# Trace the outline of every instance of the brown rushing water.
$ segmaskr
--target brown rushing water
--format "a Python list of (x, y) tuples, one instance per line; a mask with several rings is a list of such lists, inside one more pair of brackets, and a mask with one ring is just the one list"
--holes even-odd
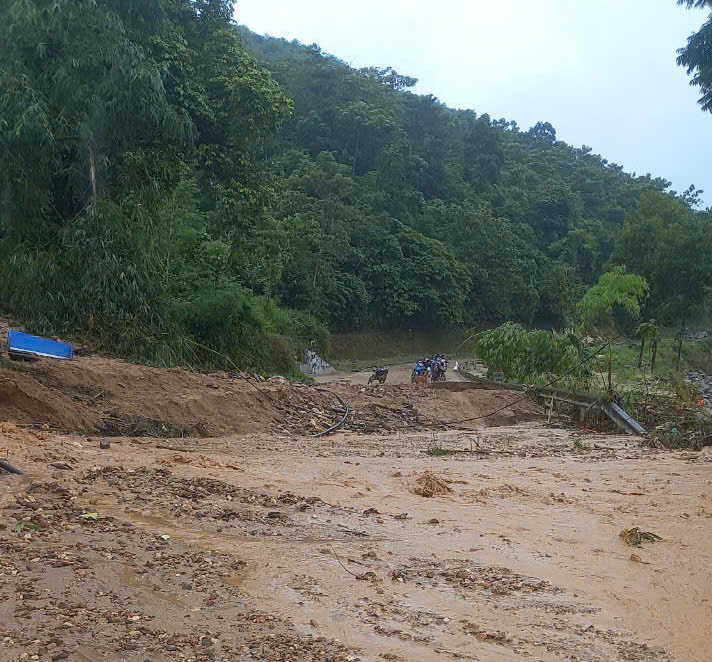
[[(712, 641), (712, 448), (698, 454), (645, 452), (630, 438), (580, 434), (536, 422), (469, 431), (381, 436), (345, 434), (318, 440), (274, 435), (226, 437), (223, 451), (180, 454), (144, 442), (115, 441), (107, 454), (80, 438), (55, 436), (29, 443), (8, 438), (18, 463), (30, 469), (24, 479), (2, 479), (0, 498), (10, 514), (32, 483), (64, 485), (74, 496), (55, 499), (52, 487), (31, 490), (48, 518), (62, 512), (63, 524), (48, 524), (47, 534), (0, 532), (14, 546), (4, 556), (8, 571), (0, 590), (0, 626), (12, 635), (11, 660), (32, 649), (38, 630), (20, 617), (9, 592), (26, 593), (22, 577), (69, 600), (74, 592), (93, 608), (114, 593), (113, 612), (126, 603), (129, 623), (134, 611), (158, 629), (150, 636), (101, 614), (97, 632), (67, 625), (61, 632), (67, 647), (88, 659), (173, 659), (180, 653), (200, 660), (205, 648), (196, 637), (211, 631), (218, 659), (446, 660), (666, 660), (707, 662)], [(429, 499), (411, 492), (415, 479), (427, 470), (446, 481), (451, 492)], [(664, 540), (632, 549), (619, 538), (620, 530), (634, 526), (660, 535)], [(73, 570), (39, 567), (60, 551), (83, 558)], [(70, 459), (75, 469), (48, 477), (48, 461)], [(423, 452), (434, 446), (479, 452), (432, 457)], [(71, 504), (113, 519), (82, 522)], [(40, 611), (60, 608), (49, 600), (31, 603)], [(234, 625), (250, 617), (249, 636)], [(16, 516), (38, 517), (30, 505)], [(105, 472), (82, 473), (106, 465), (114, 468)]]

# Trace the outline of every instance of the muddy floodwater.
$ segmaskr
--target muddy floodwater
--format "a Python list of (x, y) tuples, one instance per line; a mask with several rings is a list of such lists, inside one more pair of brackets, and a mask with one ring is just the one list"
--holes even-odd
[[(109, 450), (100, 450), (97, 437), (61, 434), (0, 423), (0, 444), (25, 475), (0, 475), (0, 660), (286, 660), (531, 661), (536, 660), (709, 662), (712, 643), (712, 448), (699, 453), (648, 451), (632, 438), (576, 430), (567, 423), (523, 420), (439, 431), (404, 429), (381, 434), (350, 431), (319, 439), (291, 433), (238, 434), (208, 439), (113, 438)], [(662, 539), (630, 547), (618, 534), (635, 526)], [(487, 395), (456, 390), (441, 404), (455, 411), (465, 399)], [(420, 407), (437, 410), (437, 395)]]
[[(575, 437), (571, 431), (530, 424), (477, 431), (381, 436), (345, 435), (319, 440), (284, 437), (225, 438), (222, 451), (179, 453), (145, 441), (115, 440), (108, 455), (83, 439), (53, 437), (24, 446), (26, 476), (1, 479), (4, 518), (1, 620), (4, 636), (3, 659), (19, 659), (24, 652), (46, 658), (79, 650), (90, 659), (174, 659), (209, 655), (224, 659), (589, 660), (707, 660), (712, 614), (712, 458), (705, 454), (643, 453), (636, 442), (618, 437)], [(635, 526), (657, 533), (664, 540), (632, 549), (619, 536), (620, 530)], [(429, 498), (414, 493), (413, 485), (425, 471), (442, 479), (448, 492)], [(465, 452), (433, 457), (424, 453), (434, 445)], [(73, 468), (47, 472), (48, 463), (65, 462)], [(29, 522), (19, 533), (13, 522)]]

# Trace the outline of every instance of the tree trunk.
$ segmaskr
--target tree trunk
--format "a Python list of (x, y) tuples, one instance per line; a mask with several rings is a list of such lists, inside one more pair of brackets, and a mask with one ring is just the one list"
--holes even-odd
[(612, 385), (612, 348), (610, 343), (609, 345), (608, 370), (608, 388), (609, 392), (613, 392)]
[(652, 341), (651, 351), (652, 349), (651, 362), (651, 371), (655, 369), (656, 361), (658, 346), (658, 342), (657, 338)]
[(679, 338), (677, 358), (677, 369), (679, 373), (681, 366), (681, 355), (684, 335), (686, 326), (686, 320), (683, 320), (682, 323), (679, 334)]
[(642, 366), (645, 344), (645, 338), (644, 335), (641, 339), (641, 343), (639, 357), (638, 366), (639, 370)]

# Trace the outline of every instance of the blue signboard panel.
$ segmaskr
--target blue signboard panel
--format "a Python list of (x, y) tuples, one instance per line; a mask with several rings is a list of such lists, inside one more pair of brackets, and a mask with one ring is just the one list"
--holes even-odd
[(8, 350), (11, 355), (45, 357), (61, 359), (73, 359), (73, 349), (70, 344), (56, 341), (12, 330), (8, 332)]

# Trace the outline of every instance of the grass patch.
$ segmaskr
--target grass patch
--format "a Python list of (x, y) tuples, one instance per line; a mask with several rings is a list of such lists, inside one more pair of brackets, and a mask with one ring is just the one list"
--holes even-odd
[[(686, 375), (689, 370), (694, 368), (706, 371), (703, 366), (706, 358), (709, 362), (709, 369), (712, 370), (712, 345), (708, 345), (707, 350), (702, 346), (703, 341), (683, 342), (682, 360), (679, 372), (677, 365), (677, 340), (671, 335), (666, 335), (659, 341), (655, 369), (651, 367), (651, 348), (646, 345), (644, 353), (642, 367), (638, 368), (640, 341), (628, 340), (612, 346), (613, 385), (621, 392), (631, 390), (648, 388), (654, 391), (675, 392), (675, 387)], [(606, 350), (595, 361), (595, 369), (597, 373), (592, 384), (592, 391), (599, 393), (605, 392), (605, 386), (608, 355)]]
[[(662, 339), (658, 346), (655, 370), (651, 369), (651, 355), (647, 346), (644, 355), (642, 367), (638, 369), (640, 346), (638, 342), (632, 341), (615, 345), (612, 349), (614, 379), (619, 384), (642, 384), (647, 380), (662, 379), (668, 381), (676, 379), (678, 374), (676, 362), (677, 352), (676, 341), (672, 339)], [(606, 369), (605, 360), (599, 360), (598, 364), (604, 374)], [(682, 370), (687, 371), (683, 360)]]
[(438, 447), (432, 447), (434, 448), (429, 448), (426, 452), (427, 455), (433, 457), (441, 457), (454, 455), (459, 453), (463, 451), (457, 451), (449, 449)]
[(707, 339), (685, 342), (683, 345), (683, 357), (691, 369), (695, 369), (703, 372), (707, 374), (712, 374), (712, 338), (705, 338)]

